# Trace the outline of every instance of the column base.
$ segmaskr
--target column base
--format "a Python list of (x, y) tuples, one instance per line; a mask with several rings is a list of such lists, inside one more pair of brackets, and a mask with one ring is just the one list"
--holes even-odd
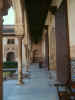
[(29, 70), (26, 70), (26, 72), (29, 72)]
[(16, 84), (18, 85), (23, 85), (24, 83), (25, 82), (21, 81)]
[(26, 65), (26, 72), (29, 72), (29, 65)]
[(49, 70), (56, 70), (56, 66), (49, 66)]

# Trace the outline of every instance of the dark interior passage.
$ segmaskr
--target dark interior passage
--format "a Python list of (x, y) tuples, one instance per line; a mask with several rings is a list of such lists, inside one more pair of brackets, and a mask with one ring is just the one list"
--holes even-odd
[(15, 56), (14, 52), (9, 52), (7, 55), (7, 61), (15, 61)]

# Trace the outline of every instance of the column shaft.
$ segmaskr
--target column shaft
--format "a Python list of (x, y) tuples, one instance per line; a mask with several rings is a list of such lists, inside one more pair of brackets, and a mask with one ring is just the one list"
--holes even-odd
[(27, 61), (26, 72), (29, 72), (29, 55), (28, 46), (26, 50), (28, 51), (26, 51), (27, 55)]
[(26, 64), (26, 72), (28, 72), (28, 52), (27, 45), (25, 45), (25, 61), (26, 59), (25, 64), (26, 62), (25, 66)]
[(18, 38), (18, 48), (19, 46), (18, 51), (18, 84), (23, 84), (22, 77), (22, 38)]
[(2, 65), (3, 56), (2, 49), (2, 32), (1, 34), (3, 20), (2, 16), (0, 16), (0, 100), (3, 100), (3, 78)]
[(51, 13), (49, 11), (49, 20), (48, 27), (48, 31), (49, 45), (49, 68), (53, 70), (56, 70), (56, 41), (55, 28), (55, 16)]
[(2, 95), (3, 97), (2, 91), (3, 87), (2, 83), (3, 85), (3, 78), (2, 65), (2, 38), (0, 36), (0, 100), (2, 100)]

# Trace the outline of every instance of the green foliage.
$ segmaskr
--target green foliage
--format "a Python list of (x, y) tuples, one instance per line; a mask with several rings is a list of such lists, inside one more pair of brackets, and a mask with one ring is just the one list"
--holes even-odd
[(9, 62), (4, 62), (3, 64), (3, 68), (17, 68), (18, 67), (18, 63), (16, 62), (11, 62), (7, 61)]

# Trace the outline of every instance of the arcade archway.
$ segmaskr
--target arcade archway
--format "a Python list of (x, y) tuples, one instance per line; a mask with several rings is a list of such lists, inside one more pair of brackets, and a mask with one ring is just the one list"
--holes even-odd
[(7, 61), (12, 61), (10, 62), (15, 61), (15, 53), (13, 52), (8, 52), (6, 58)]

